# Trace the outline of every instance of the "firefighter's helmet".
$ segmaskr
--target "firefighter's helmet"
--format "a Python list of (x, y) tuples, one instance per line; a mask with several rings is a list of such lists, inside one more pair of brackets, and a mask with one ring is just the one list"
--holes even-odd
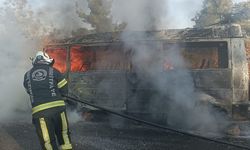
[(49, 56), (46, 52), (42, 51), (38, 51), (35, 56), (35, 57), (32, 61), (33, 66), (35, 64), (45, 64), (50, 65), (54, 63), (54, 59), (49, 57)]

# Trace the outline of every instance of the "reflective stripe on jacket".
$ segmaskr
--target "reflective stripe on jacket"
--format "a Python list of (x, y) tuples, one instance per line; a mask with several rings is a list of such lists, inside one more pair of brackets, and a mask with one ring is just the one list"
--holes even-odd
[(43, 64), (41, 65), (34, 65), (25, 75), (23, 84), (27, 92), (30, 96), (31, 103), (32, 107), (32, 114), (34, 114), (40, 111), (45, 110), (51, 108), (62, 106), (66, 106), (65, 105), (62, 95), (67, 95), (67, 81), (64, 77), (59, 71), (52, 67), (48, 65)]
[(32, 108), (32, 114), (34, 114), (40, 111), (46, 110), (47, 109), (61, 106), (65, 106), (65, 104), (64, 100), (56, 100), (58, 101), (54, 101), (46, 103), (36, 106)]

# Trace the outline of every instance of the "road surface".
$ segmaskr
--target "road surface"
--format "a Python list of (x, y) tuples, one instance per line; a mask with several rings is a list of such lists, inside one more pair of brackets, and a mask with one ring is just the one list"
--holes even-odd
[[(114, 117), (109, 120), (93, 120), (91, 121), (81, 120), (70, 122), (70, 127), (73, 145), (75, 150), (241, 150), (238, 148), (232, 147), (225, 145), (212, 142), (188, 136), (166, 131), (133, 122), (125, 121), (118, 118)], [(0, 142), (1, 150), (40, 150), (40, 145), (39, 145), (37, 136), (36, 136), (34, 127), (28, 119), (19, 119), (17, 122), (9, 121), (1, 124), (0, 133)], [(250, 147), (250, 139), (245, 138), (243, 139), (223, 139), (225, 140)]]

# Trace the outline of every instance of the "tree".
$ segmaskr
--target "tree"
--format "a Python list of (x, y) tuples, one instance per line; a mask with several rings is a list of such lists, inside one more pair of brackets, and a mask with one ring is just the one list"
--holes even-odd
[(233, 7), (232, 18), (233, 22), (236, 23), (240, 24), (243, 30), (249, 35), (250, 35), (250, 1), (246, 1), (248, 2), (244, 2), (237, 4)]
[(195, 22), (195, 26), (193, 27), (204, 27), (219, 23), (221, 23), (227, 21), (228, 17), (228, 15), (232, 10), (233, 3), (232, 0), (204, 0), (202, 9), (198, 14), (197, 12), (196, 16), (191, 20)]
[(111, 21), (113, 21), (111, 14), (111, 12), (112, 4), (113, 0), (87, 0), (89, 9), (90, 9), (90, 13), (88, 14), (84, 13), (86, 12), (77, 11), (79, 17), (83, 19), (85, 23), (89, 23), (94, 30), (92, 31), (97, 32), (110, 32), (124, 29), (126, 25), (125, 23), (115, 24)]
[(192, 20), (196, 23), (194, 27), (204, 27), (212, 25), (220, 24), (224, 24), (235, 23), (240, 24), (243, 30), (244, 31), (245, 31), (247, 35), (250, 35), (250, 1), (238, 3), (233, 5), (232, 0), (205, 0), (203, 3), (203, 9), (198, 13), (196, 15)]

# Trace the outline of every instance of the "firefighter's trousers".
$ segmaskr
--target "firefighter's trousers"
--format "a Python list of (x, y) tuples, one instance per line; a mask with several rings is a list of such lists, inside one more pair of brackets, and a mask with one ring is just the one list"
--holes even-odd
[(72, 148), (70, 136), (69, 132), (67, 116), (65, 111), (57, 113), (54, 115), (36, 118), (33, 118), (33, 124), (35, 125), (37, 134), (39, 138), (41, 146), (42, 146), (43, 150), (58, 150), (57, 142), (61, 147), (62, 150), (72, 150)]

